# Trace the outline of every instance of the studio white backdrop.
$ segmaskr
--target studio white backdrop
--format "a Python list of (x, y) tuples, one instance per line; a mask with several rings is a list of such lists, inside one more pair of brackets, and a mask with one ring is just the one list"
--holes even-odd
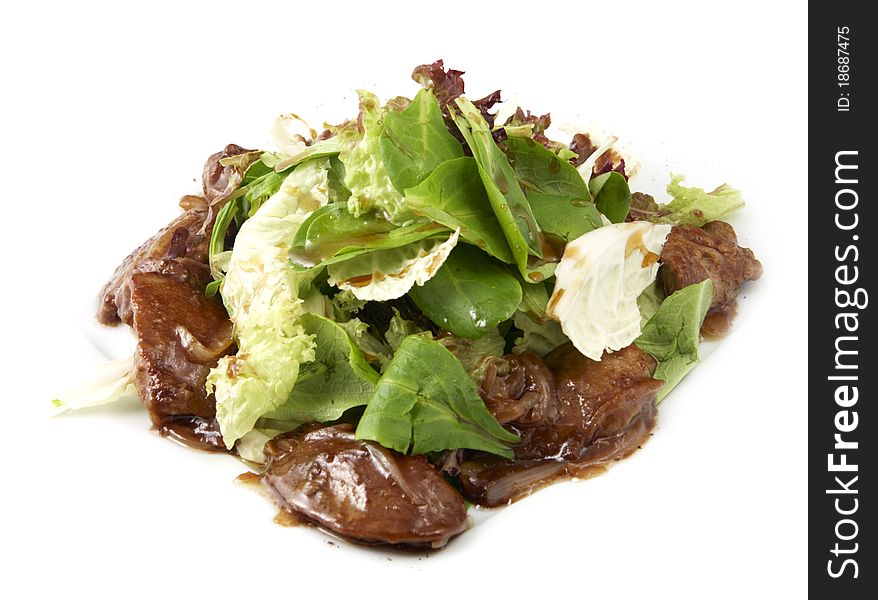
[[(3, 354), (2, 433), (6, 477), (1, 497), (0, 589), (4, 598), (33, 598), (62, 593), (72, 597), (291, 597), (315, 594), (369, 598), (485, 596), (715, 598), (803, 598), (806, 544), (806, 156), (806, 16), (804, 2), (348, 3), (240, 2), (196, 3), (25, 3), (4, 7), (0, 21), (3, 194), (2, 277)], [(48, 401), (104, 358), (88, 339), (96, 293), (124, 256), (176, 214), (178, 197), (195, 189), (204, 158), (229, 142), (265, 148), (274, 116), (293, 111), (317, 125), (355, 115), (357, 87), (386, 97), (415, 94), (412, 67), (442, 57), (448, 66), (464, 70), (471, 98), (502, 88), (504, 96), (555, 120), (595, 123), (623, 139), (644, 165), (631, 187), (661, 196), (670, 172), (685, 173), (689, 184), (710, 188), (725, 181), (743, 190), (749, 206), (731, 221), (765, 266), (764, 279), (746, 288), (739, 318), (730, 334), (661, 406), (658, 430), (644, 449), (595, 480), (554, 486), (493, 516), (437, 554), (409, 555), (336, 543), (314, 530), (275, 526), (268, 502), (232, 481), (243, 465), (228, 457), (207, 456), (173, 445), (150, 432), (146, 414), (134, 404), (49, 421)]]

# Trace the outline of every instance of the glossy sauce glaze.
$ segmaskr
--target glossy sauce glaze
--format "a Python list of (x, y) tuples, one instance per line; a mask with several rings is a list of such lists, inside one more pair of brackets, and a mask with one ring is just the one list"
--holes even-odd
[(268, 459), (262, 481), (282, 510), (313, 522), (341, 536), (365, 543), (439, 548), (468, 527), (466, 508), (462, 497), (427, 460), (425, 456), (406, 456), (373, 443), (355, 439), (353, 426), (349, 424), (326, 425), (310, 424), (270, 440), (264, 448)]
[(651, 377), (655, 364), (653, 359), (632, 345), (614, 353), (606, 353), (599, 363), (583, 356), (570, 344), (565, 344), (551, 353), (543, 360), (532, 354), (507, 356), (501, 371), (489, 367), (480, 391), (489, 409), (507, 427), (520, 435), (521, 441), (513, 447), (515, 457), (510, 460), (479, 452), (465, 452), (459, 468), (459, 479), (463, 493), (470, 501), (484, 506), (495, 507), (515, 501), (559, 479), (591, 476), (612, 461), (628, 456), (643, 443), (655, 425), (656, 412), (655, 397), (663, 383)]

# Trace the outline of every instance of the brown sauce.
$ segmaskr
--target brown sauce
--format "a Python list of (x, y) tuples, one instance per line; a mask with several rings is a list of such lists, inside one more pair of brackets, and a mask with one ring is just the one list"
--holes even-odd
[(262, 476), (256, 473), (248, 471), (241, 474), (236, 477), (236, 481), (244, 485), (257, 486), (261, 485)]
[(514, 458), (509, 459), (478, 452), (465, 452), (459, 468), (460, 487), (467, 499), (482, 506), (495, 507), (513, 502), (559, 480), (591, 477), (601, 472), (610, 464), (635, 452), (649, 436), (656, 421), (655, 397), (662, 384), (652, 377), (656, 362), (633, 345), (614, 353), (604, 355), (601, 361), (591, 361), (568, 344), (554, 351), (543, 359), (528, 353), (504, 357), (505, 366), (489, 365), (479, 393), (495, 418), (520, 436), (520, 441), (513, 446)]
[(273, 523), (287, 527), (312, 526), (313, 524), (290, 510), (280, 509), (273, 519)]
[(726, 336), (737, 313), (737, 301), (729, 304), (713, 306), (707, 314), (702, 324), (701, 331), (702, 336), (708, 340), (717, 340)]
[(215, 453), (229, 452), (224, 444), (215, 419), (206, 419), (194, 416), (165, 417), (156, 428), (159, 434), (170, 439), (179, 444), (198, 450)]

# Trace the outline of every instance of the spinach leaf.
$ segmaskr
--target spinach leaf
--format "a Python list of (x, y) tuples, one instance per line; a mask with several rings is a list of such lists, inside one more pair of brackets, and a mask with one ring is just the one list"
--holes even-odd
[(301, 365), (296, 383), (287, 402), (263, 417), (279, 421), (331, 421), (339, 418), (343, 412), (351, 407), (365, 405), (373, 394), (380, 375), (370, 367), (364, 356), (341, 326), (330, 320), (315, 314), (308, 313), (301, 316), (299, 321), (307, 334), (315, 336), (315, 360)]
[(514, 454), (507, 444), (518, 441), (519, 437), (505, 430), (489, 412), (460, 361), (440, 343), (420, 335), (410, 335), (404, 339), (378, 383), (357, 428), (356, 438), (373, 440), (386, 447), (405, 453), (420, 454), (448, 449), (468, 448), (493, 453), (510, 459)]
[(383, 121), (384, 128), (380, 138), (379, 145), (389, 178), (398, 191), (402, 191), (418, 184), (443, 162), (463, 156), (461, 144), (449, 133), (445, 125), (438, 103), (430, 90), (422, 89), (407, 108), (399, 112), (386, 111)]
[(521, 302), (522, 290), (517, 277), (505, 267), (473, 246), (461, 245), (453, 250), (441, 268), (422, 286), (410, 289), (409, 295), (415, 303), (433, 322), (458, 336), (473, 339), (485, 335), (503, 321), (511, 317)]
[(523, 277), (527, 275), (527, 258), (529, 253), (542, 258), (540, 229), (527, 198), (518, 183), (514, 172), (505, 155), (493, 140), (489, 126), (479, 111), (470, 101), (463, 97), (458, 97), (455, 101), (461, 112), (460, 116), (453, 111), (451, 116), (467, 143), (478, 165), (479, 173), (491, 204), (509, 245), (516, 264)]
[(472, 157), (461, 157), (441, 163), (420, 185), (405, 190), (406, 204), (415, 212), (452, 229), (460, 228), (463, 239), (477, 246), (504, 262), (513, 263), (513, 257), (502, 228), (498, 221), (481, 180), (477, 164)]
[(505, 141), (506, 153), (532, 209), (539, 226), (543, 232), (570, 241), (602, 225), (599, 212), (592, 201), (588, 186), (575, 167), (548, 149), (528, 138), (512, 138)]
[(619, 223), (624, 221), (630, 207), (631, 193), (626, 180), (620, 173), (612, 171), (592, 178), (589, 182), (589, 189), (594, 199), (597, 209), (602, 213), (613, 223)]
[(440, 224), (423, 220), (401, 227), (370, 214), (357, 217), (353, 216), (343, 203), (331, 203), (315, 210), (299, 228), (293, 241), (291, 255), (292, 261), (301, 266), (328, 265), (352, 258), (373, 250), (397, 248), (432, 237), (443, 237), (448, 235), (448, 230)]
[(643, 351), (654, 357), (658, 362), (654, 377), (666, 383), (657, 393), (657, 402), (661, 401), (698, 362), (698, 346), (700, 338), (700, 328), (713, 299), (713, 287), (710, 278), (705, 281), (685, 287), (664, 299), (657, 311), (643, 329), (641, 334), (634, 342)]

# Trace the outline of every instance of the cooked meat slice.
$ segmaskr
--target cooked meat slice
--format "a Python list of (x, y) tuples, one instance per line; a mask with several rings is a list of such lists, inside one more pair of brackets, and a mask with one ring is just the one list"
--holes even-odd
[[(614, 353), (604, 354), (600, 363), (584, 357), (569, 343), (547, 355), (543, 369), (530, 367), (527, 375), (553, 379), (550, 384), (544, 381), (539, 387), (553, 389), (553, 409), (542, 411), (546, 418), (541, 422), (533, 422), (531, 413), (524, 413), (526, 419), (507, 422), (522, 438), (514, 447), (515, 459), (509, 460), (482, 453), (471, 453), (460, 466), (460, 483), (465, 496), (472, 501), (487, 506), (498, 506), (518, 499), (558, 479), (586, 476), (610, 462), (628, 456), (645, 440), (655, 423), (655, 397), (663, 382), (651, 378), (656, 362), (633, 345)], [(514, 395), (520, 386), (501, 382), (497, 377), (487, 394), (483, 388), (483, 397), (497, 396), (505, 388)], [(505, 377), (519, 378), (513, 367)], [(531, 356), (529, 363), (540, 359)], [(498, 406), (496, 400), (488, 405)]]
[(208, 418), (193, 416), (177, 416), (164, 418), (157, 429), (161, 435), (168, 437), (185, 445), (200, 450), (215, 452), (227, 452), (218, 423), (215, 418)]
[(131, 325), (130, 298), (130, 278), (134, 273), (149, 272), (162, 272), (186, 281), (195, 287), (203, 287), (211, 280), (207, 264), (209, 239), (216, 210), (230, 191), (229, 184), (235, 174), (242, 176), (250, 160), (243, 161), (239, 164), (223, 166), (220, 160), (241, 154), (254, 155), (247, 158), (255, 160), (256, 152), (231, 144), (221, 151), (210, 156), (204, 165), (202, 186), (205, 197), (189, 195), (182, 198), (179, 203), (185, 212), (131, 253), (116, 270), (102, 291), (98, 319), (103, 324), (114, 325), (120, 321)]
[[(207, 245), (210, 237), (202, 233), (207, 212), (202, 198), (202, 205), (193, 207), (173, 221), (129, 255), (117, 269), (102, 291), (98, 315), (99, 322), (110, 325), (121, 322), (131, 325), (131, 278), (133, 274), (144, 272), (159, 272), (202, 289), (211, 280), (207, 263)], [(196, 197), (188, 196), (183, 199), (191, 207)]]
[[(205, 391), (206, 376), (221, 356), (232, 350), (232, 326), (222, 305), (217, 301), (204, 298), (203, 292), (211, 277), (208, 261), (208, 245), (215, 212), (235, 183), (234, 174), (241, 176), (257, 153), (230, 144), (222, 151), (211, 156), (205, 164), (203, 186), (205, 196), (184, 196), (179, 203), (185, 212), (143, 244), (123, 261), (102, 291), (98, 319), (101, 323), (114, 325), (121, 321), (133, 327), (138, 340), (134, 371), (139, 395), (156, 427), (162, 434), (199, 448), (225, 450), (215, 418), (215, 399)], [(250, 155), (234, 164), (221, 165), (222, 159), (245, 153)]]
[(724, 334), (736, 312), (736, 299), (743, 281), (758, 279), (762, 273), (762, 266), (750, 249), (740, 247), (733, 226), (721, 221), (713, 221), (700, 228), (680, 225), (673, 227), (662, 250), (660, 275), (666, 293), (670, 294), (683, 288), (710, 278), (713, 283), (713, 301), (701, 333), (711, 337)]
[(134, 375), (140, 398), (149, 411), (154, 424), (161, 429), (172, 418), (192, 416), (210, 420), (215, 416), (214, 398), (206, 392), (205, 383), (208, 372), (232, 347), (232, 326), (222, 305), (216, 300), (205, 297), (203, 293), (172, 275), (156, 272), (144, 272), (131, 275), (131, 311), (133, 315), (133, 326), (138, 342), (135, 356)]
[(664, 383), (651, 377), (657, 364), (654, 359), (632, 344), (616, 352), (603, 354), (601, 361), (595, 361), (583, 356), (569, 343), (558, 348), (545, 357), (545, 362), (554, 374), (558, 400), (559, 415), (556, 422), (579, 427), (581, 434), (581, 443), (587, 445), (600, 438), (612, 436), (625, 430), (629, 423), (645, 408), (654, 413), (655, 394)]
[(480, 388), (480, 394), (492, 415), (501, 423), (530, 424), (551, 421), (557, 416), (557, 397), (555, 392), (554, 377), (552, 373), (539, 356), (529, 351), (518, 355), (509, 355), (501, 359), (493, 359), (485, 365), (484, 375)]
[(361, 542), (416, 546), (442, 547), (453, 537), (467, 528), (467, 512), (462, 498), (423, 456), (406, 456), (373, 443), (355, 439), (353, 425), (342, 424), (326, 427), (314, 423), (275, 438), (265, 445), (268, 461), (262, 482), (273, 494), (283, 510), (291, 511), (341, 535)]

